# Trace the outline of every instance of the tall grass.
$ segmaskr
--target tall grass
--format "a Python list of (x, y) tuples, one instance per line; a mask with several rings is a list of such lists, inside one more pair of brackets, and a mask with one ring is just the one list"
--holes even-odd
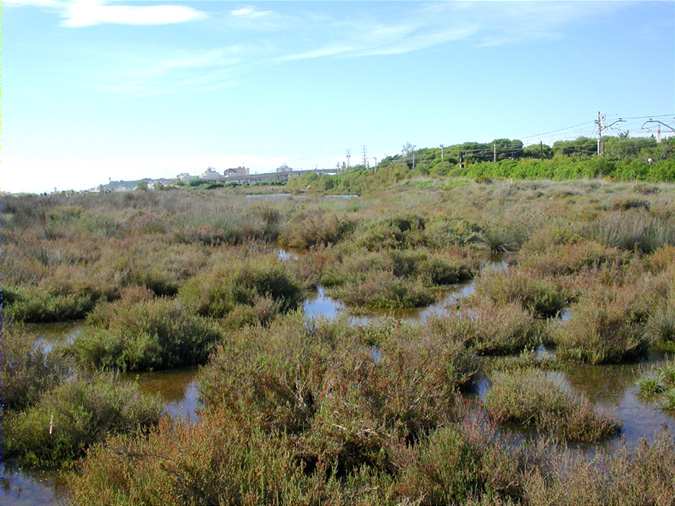
[(587, 236), (604, 244), (626, 250), (635, 250), (645, 253), (651, 253), (665, 245), (675, 245), (675, 223), (670, 219), (662, 218), (643, 211), (627, 211), (609, 215), (589, 225), (586, 231)]

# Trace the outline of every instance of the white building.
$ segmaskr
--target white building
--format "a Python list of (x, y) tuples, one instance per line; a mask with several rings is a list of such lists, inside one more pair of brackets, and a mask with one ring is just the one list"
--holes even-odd
[(220, 181), (225, 179), (225, 176), (216, 171), (214, 168), (210, 167), (207, 170), (203, 172), (201, 176), (200, 176), (202, 180), (211, 181)]
[(196, 176), (191, 175), (187, 173), (181, 173), (176, 176), (177, 180), (184, 183), (188, 183), (197, 179), (199, 178)]
[(227, 178), (232, 177), (236, 177), (245, 176), (249, 175), (249, 170), (248, 168), (243, 166), (233, 168), (229, 168), (224, 171), (224, 176)]

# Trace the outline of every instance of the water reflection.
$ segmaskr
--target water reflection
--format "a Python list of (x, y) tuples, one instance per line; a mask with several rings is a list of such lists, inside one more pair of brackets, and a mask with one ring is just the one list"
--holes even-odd
[[(349, 322), (353, 325), (366, 325), (372, 322), (386, 318), (395, 318), (410, 323), (424, 323), (432, 317), (445, 317), (458, 310), (460, 302), (474, 293), (476, 281), (474, 279), (465, 283), (452, 285), (438, 301), (426, 307), (392, 311), (372, 311), (366, 315), (349, 315)], [(345, 313), (349, 313), (347, 307), (338, 300), (327, 295), (324, 287), (318, 286), (315, 294), (304, 301), (303, 307), (305, 318), (310, 319), (322, 318), (333, 320)], [(483, 264), (481, 271), (494, 271), (503, 272), (509, 267), (506, 260), (501, 259), (496, 261), (489, 261)], [(280, 255), (283, 250), (278, 250)]]
[(65, 492), (59, 485), (55, 473), (37, 472), (30, 472), (17, 468), (13, 468), (0, 462), (0, 504), (16, 506), (30, 506), (46, 504), (65, 504)]
[[(646, 363), (641, 366), (621, 365), (607, 365), (599, 366), (579, 365), (564, 372), (548, 373), (564, 386), (572, 391), (585, 395), (597, 408), (605, 410), (617, 418), (622, 424), (622, 430), (619, 438), (609, 444), (615, 444), (622, 438), (629, 447), (635, 447), (643, 436), (650, 443), (663, 428), (667, 428), (675, 435), (675, 419), (662, 410), (655, 404), (641, 399), (636, 382), (644, 370)], [(650, 365), (657, 365), (660, 359), (652, 359)]]
[(280, 192), (278, 193), (271, 193), (251, 194), (247, 194), (244, 198), (251, 200), (274, 200), (290, 198), (294, 195), (290, 193), (286, 193)]
[(324, 287), (318, 286), (315, 294), (304, 301), (303, 306), (303, 311), (306, 319), (310, 320), (318, 318), (324, 318), (330, 320), (336, 319), (339, 315), (345, 311), (345, 307), (343, 303), (327, 295)]
[(194, 422), (198, 420), (198, 411), (201, 406), (196, 378), (197, 368), (182, 369), (141, 373), (132, 377), (138, 380), (140, 390), (146, 393), (158, 394), (164, 402), (164, 413), (173, 418)]
[(277, 257), (280, 261), (285, 262), (298, 259), (298, 255), (297, 254), (281, 248), (277, 250)]
[(37, 335), (33, 346), (42, 348), (47, 353), (51, 352), (55, 346), (71, 344), (83, 330), (84, 326), (83, 321), (75, 321), (73, 322), (65, 322), (42, 324), (34, 324), (26, 325), (26, 330), (30, 333)]

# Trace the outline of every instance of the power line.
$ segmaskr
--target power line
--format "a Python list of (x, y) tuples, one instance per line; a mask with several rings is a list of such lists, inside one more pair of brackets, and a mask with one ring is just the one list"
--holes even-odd
[(520, 139), (526, 139), (548, 135), (568, 130), (582, 126), (590, 125), (594, 123), (593, 121), (588, 121), (581, 123), (567, 127), (556, 130), (549, 131), (531, 135), (523, 137), (520, 137)]

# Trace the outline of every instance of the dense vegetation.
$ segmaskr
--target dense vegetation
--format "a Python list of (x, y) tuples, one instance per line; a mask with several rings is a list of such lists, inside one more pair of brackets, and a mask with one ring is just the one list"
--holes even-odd
[[(365, 175), (370, 192), (358, 199), (328, 199), (309, 192), (285, 198), (246, 195), (247, 190), (186, 188), (126, 193), (5, 197), (0, 232), (3, 248), (0, 264), (7, 317), (1, 368), (4, 447), (12, 458), (28, 467), (68, 469), (68, 490), (73, 504), (649, 504), (671, 504), (675, 450), (670, 432), (621, 450), (622, 423), (594, 405), (597, 399), (560, 380), (580, 367), (601, 371), (675, 349), (675, 190), (663, 183), (493, 181), (438, 177), (390, 179), (385, 169)], [(198, 383), (202, 403), (197, 422), (176, 421), (161, 415), (162, 406), (119, 373), (175, 368), (199, 364)], [(27, 323), (84, 319), (80, 334), (49, 352), (34, 343), (36, 330)], [(640, 383), (641, 396), (671, 414), (672, 362), (660, 363)], [(319, 286), (343, 311), (335, 320), (309, 319), (302, 309)], [(435, 302), (443, 309), (423, 319), (415, 310)], [(568, 442), (591, 452), (568, 449)]]
[[(619, 181), (675, 182), (675, 137), (658, 143), (652, 138), (609, 137), (604, 139), (605, 149), (602, 157), (596, 156), (596, 140), (582, 137), (572, 141), (559, 141), (550, 146), (537, 144), (524, 147), (520, 140), (497, 139), (489, 143), (466, 143), (437, 148), (424, 148), (415, 151), (414, 164), (411, 148), (404, 149), (402, 154), (387, 157), (374, 167), (357, 166), (334, 176), (327, 175), (307, 174), (290, 180), (288, 187), (293, 190), (302, 191), (309, 189), (314, 191), (340, 193), (362, 193), (382, 188), (405, 179), (420, 177), (444, 178), (451, 177), (466, 177), (488, 181), (501, 178), (565, 180), (603, 178)], [(496, 149), (497, 161), (493, 161)]]

